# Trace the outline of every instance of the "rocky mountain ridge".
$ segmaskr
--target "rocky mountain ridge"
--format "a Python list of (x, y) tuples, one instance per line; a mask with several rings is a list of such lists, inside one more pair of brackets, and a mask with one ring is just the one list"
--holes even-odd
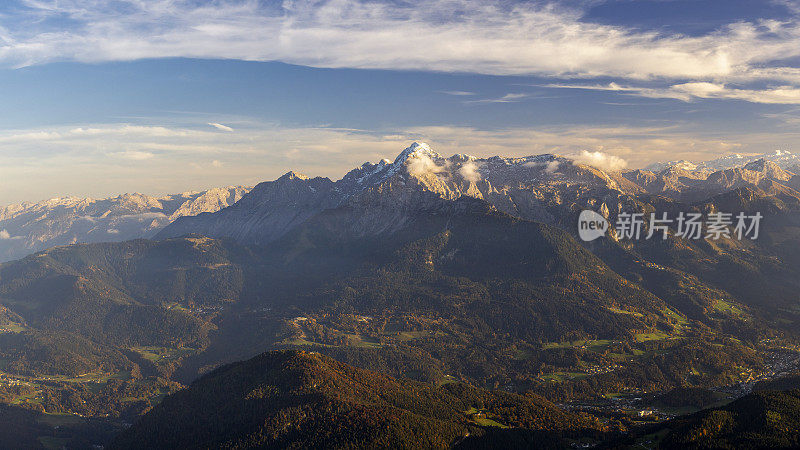
[(55, 198), (39, 202), (25, 202), (0, 208), (0, 262), (16, 259), (53, 246), (95, 242), (116, 241), (151, 237), (162, 228), (179, 217), (217, 211), (233, 204), (249, 191), (248, 187), (233, 186), (157, 197), (136, 193), (101, 199), (70, 197)]
[(218, 238), (231, 238), (241, 243), (263, 245), (273, 241), (323, 211), (338, 208), (353, 208), (361, 212), (361, 220), (352, 226), (367, 234), (382, 234), (397, 229), (407, 223), (414, 212), (442, 206), (441, 200), (454, 200), (467, 197), (484, 201), (497, 210), (515, 217), (572, 229), (578, 212), (584, 209), (594, 209), (609, 218), (624, 210), (638, 210), (641, 195), (657, 195), (667, 202), (678, 202), (690, 205), (706, 203), (716, 196), (739, 189), (751, 191), (754, 196), (784, 196), (790, 205), (800, 203), (800, 177), (769, 159), (758, 159), (740, 167), (714, 171), (710, 169), (678, 164), (667, 167), (657, 173), (641, 169), (615, 172), (607, 172), (557, 155), (547, 154), (515, 158), (492, 157), (480, 158), (458, 154), (445, 158), (423, 143), (414, 143), (399, 154), (395, 159), (363, 164), (336, 181), (321, 177), (311, 178), (291, 172), (274, 181), (261, 183), (233, 207), (216, 213), (180, 218), (158, 233), (157, 239), (197, 234)]
[(274, 181), (260, 183), (236, 205), (218, 213), (180, 218), (160, 232), (156, 238), (175, 237), (193, 233), (214, 237), (232, 238), (241, 242), (264, 244), (275, 240), (299, 224), (325, 210), (335, 208), (355, 208), (378, 221), (372, 224), (362, 223), (365, 229), (386, 230), (400, 226), (411, 212), (441, 205), (437, 200), (455, 200), (465, 196), (483, 200), (498, 210), (514, 216), (547, 223), (558, 223), (561, 219), (559, 211), (565, 202), (589, 206), (595, 203), (614, 202), (626, 188), (641, 190), (638, 186), (619, 176), (613, 176), (592, 167), (578, 164), (566, 158), (549, 154), (517, 158), (494, 157), (483, 159), (465, 155), (441, 156), (424, 143), (413, 143), (392, 162), (384, 160), (376, 164), (367, 163), (353, 170), (337, 181), (319, 177), (310, 178), (291, 172)]
[(752, 162), (762, 159), (772, 162), (783, 168), (787, 168), (800, 163), (800, 156), (788, 151), (782, 150), (777, 150), (771, 153), (766, 153), (758, 155), (752, 155), (732, 154), (706, 161), (693, 161), (681, 160), (665, 162), (658, 162), (648, 165), (643, 169), (655, 172), (660, 172), (670, 167), (677, 167), (684, 170), (691, 171), (705, 170), (713, 172), (714, 171), (742, 167)]

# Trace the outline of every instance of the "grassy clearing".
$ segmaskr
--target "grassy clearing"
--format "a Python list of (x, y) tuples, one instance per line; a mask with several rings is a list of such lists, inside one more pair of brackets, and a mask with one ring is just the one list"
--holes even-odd
[(400, 332), (388, 334), (398, 341), (405, 342), (417, 339), (433, 336), (433, 334), (429, 331), (400, 331)]
[(568, 380), (574, 380), (579, 379), (586, 378), (590, 375), (580, 372), (555, 372), (541, 377), (546, 381), (560, 382)]
[(512, 352), (512, 356), (515, 360), (522, 361), (528, 360), (537, 355), (536, 354), (535, 352), (530, 350), (521, 350), (517, 349)]
[(742, 309), (731, 303), (723, 300), (715, 300), (712, 305), (712, 308), (716, 311), (726, 315), (733, 316), (739, 318), (747, 315)]
[(550, 342), (542, 344), (542, 349), (545, 350), (563, 348), (575, 348), (584, 349), (595, 352), (598, 352), (603, 350), (614, 343), (614, 341), (608, 340), (577, 340), (579, 341), (555, 342)]
[(614, 307), (606, 307), (606, 309), (613, 313), (618, 314), (632, 315), (636, 317), (644, 317), (644, 315), (640, 313), (633, 311), (629, 311), (621, 309)]
[(41, 398), (39, 398), (40, 393), (41, 392), (37, 391), (32, 393), (16, 396), (10, 403), (16, 405), (25, 404), (37, 404), (41, 403)]
[(339, 346), (337, 346), (309, 341), (301, 338), (292, 339), (284, 340), (282, 343), (286, 345), (293, 346), (311, 346), (331, 348), (335, 348)]
[(505, 428), (509, 428), (508, 426), (498, 422), (488, 417), (487, 410), (479, 409), (472, 407), (464, 413), (475, 423), (480, 426), (491, 427)]
[(17, 334), (26, 331), (28, 328), (22, 325), (15, 323), (9, 323), (0, 327), (0, 333), (13, 333)]
[(689, 326), (689, 320), (685, 317), (676, 312), (669, 308), (665, 308), (665, 309), (661, 311), (664, 316), (680, 327), (685, 327)]
[(178, 302), (174, 302), (170, 303), (166, 303), (162, 305), (165, 309), (169, 310), (173, 310), (185, 312), (189, 312), (189, 310)]
[(444, 385), (458, 382), (457, 378), (451, 375), (444, 375), (444, 377), (440, 379), (439, 379), (436, 384), (438, 388)]
[(302, 338), (287, 339), (282, 341), (282, 344), (290, 346), (306, 346), (332, 348), (348, 347), (361, 348), (381, 348), (385, 345), (373, 339), (354, 334), (343, 334), (347, 339), (347, 345), (334, 345), (321, 343), (312, 341)]
[(380, 348), (384, 346), (377, 340), (354, 334), (344, 334), (347, 338), (348, 342), (348, 346), (360, 348)]
[(509, 428), (509, 427), (505, 425), (488, 418), (478, 418), (474, 420), (478, 425), (482, 426), (504, 428)]
[(179, 359), (191, 355), (195, 353), (195, 349), (189, 348), (176, 348), (152, 346), (143, 346), (141, 347), (132, 347), (131, 350), (137, 352), (145, 359), (157, 364)]
[(624, 362), (638, 357), (645, 356), (653, 356), (648, 354), (648, 353), (642, 350), (633, 348), (631, 354), (627, 353), (608, 353), (608, 355), (613, 361), (618, 362)]
[(128, 371), (116, 373), (108, 373), (100, 371), (92, 372), (76, 376), (60, 375), (44, 375), (32, 378), (35, 381), (49, 381), (73, 383), (105, 383), (110, 379), (115, 379), (126, 380), (130, 378), (130, 372)]
[(652, 332), (650, 333), (638, 333), (634, 335), (636, 342), (642, 342), (656, 340), (660, 340), (669, 339), (671, 336), (668, 334), (661, 332)]

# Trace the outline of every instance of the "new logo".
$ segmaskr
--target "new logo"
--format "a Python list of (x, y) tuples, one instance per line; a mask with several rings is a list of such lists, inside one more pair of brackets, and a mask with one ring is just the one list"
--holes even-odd
[(585, 210), (580, 213), (578, 221), (578, 230), (579, 236), (583, 241), (590, 242), (604, 235), (609, 227), (609, 223), (605, 217), (594, 211), (590, 210)]

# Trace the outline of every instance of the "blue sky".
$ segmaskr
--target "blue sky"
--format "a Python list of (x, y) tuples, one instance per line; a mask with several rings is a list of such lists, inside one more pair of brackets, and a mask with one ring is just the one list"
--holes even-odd
[(551, 152), (568, 155), (584, 150), (614, 155), (635, 168), (656, 160), (715, 158), (723, 154), (797, 150), (800, 123), (800, 1), (633, 0), (534, 2), (458, 0), (401, 1), (301, 0), (279, 2), (150, 0), (3, 1), (0, 17), (0, 204), (65, 195), (102, 196), (126, 192), (164, 193), (273, 179), (289, 169), (335, 178), (364, 161), (392, 157), (414, 140), (424, 140), (442, 153), (515, 156)]

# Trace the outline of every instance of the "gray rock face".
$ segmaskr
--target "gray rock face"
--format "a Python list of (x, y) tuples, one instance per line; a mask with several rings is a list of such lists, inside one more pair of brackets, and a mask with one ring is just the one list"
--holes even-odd
[(697, 202), (736, 189), (758, 189), (768, 192), (782, 191), (789, 195), (800, 196), (800, 177), (791, 170), (798, 170), (796, 165), (787, 170), (769, 159), (758, 159), (747, 163), (739, 167), (734, 167), (713, 171), (706, 167), (689, 170), (685, 164), (672, 165), (655, 174), (651, 172), (638, 170), (625, 172), (622, 176), (651, 194), (661, 195), (684, 202)]
[(205, 213), (192, 217), (181, 217), (160, 232), (156, 237), (160, 239), (194, 233), (217, 238), (227, 238), (254, 244), (264, 244), (277, 238), (322, 210), (334, 207), (339, 203), (340, 194), (336, 191), (334, 182), (326, 178), (308, 178), (292, 171), (277, 180), (258, 184), (252, 191), (235, 204), (216, 213)]
[(162, 197), (154, 197), (136, 193), (103, 199), (79, 198), (56, 198), (36, 203), (24, 203), (11, 205), (0, 209), (0, 262), (21, 258), (27, 255), (50, 247), (69, 244), (127, 240), (154, 236), (161, 229), (179, 217), (217, 211), (238, 201), (250, 189), (243, 187), (217, 188), (202, 192), (190, 192)]
[[(243, 243), (265, 244), (278, 238), (322, 211), (335, 208), (350, 208), (358, 219), (352, 226), (363, 234), (382, 235), (403, 227), (418, 211), (441, 207), (442, 201), (469, 197), (484, 200), (496, 209), (514, 216), (549, 223), (557, 223), (565, 219), (564, 204), (568, 205), (567, 211), (609, 203), (618, 209), (617, 200), (622, 194), (620, 183), (611, 176), (594, 168), (576, 164), (568, 159), (553, 155), (543, 155), (520, 158), (496, 158), (480, 159), (465, 155), (455, 155), (446, 159), (424, 144), (415, 143), (406, 149), (392, 162), (384, 160), (376, 164), (366, 163), (335, 182), (325, 178), (308, 178), (291, 172), (274, 181), (261, 183), (235, 205), (215, 213), (180, 218), (161, 231), (155, 238), (175, 237), (193, 233), (218, 238), (230, 238)], [(626, 180), (622, 180), (637, 189), (641, 188)]]

